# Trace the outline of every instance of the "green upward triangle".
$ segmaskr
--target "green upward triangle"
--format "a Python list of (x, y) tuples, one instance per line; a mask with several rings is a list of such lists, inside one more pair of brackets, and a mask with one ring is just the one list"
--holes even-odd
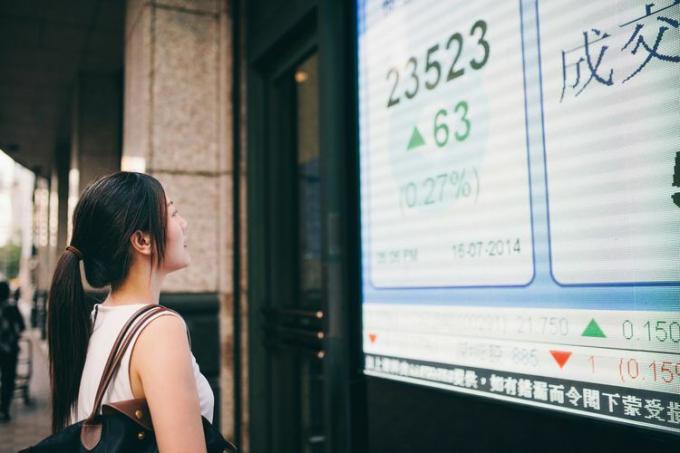
[(597, 323), (593, 318), (583, 332), (581, 336), (606, 338), (606, 336), (600, 327)]
[(411, 137), (407, 146), (407, 151), (425, 144), (425, 142), (421, 134), (417, 128), (418, 127), (414, 127)]

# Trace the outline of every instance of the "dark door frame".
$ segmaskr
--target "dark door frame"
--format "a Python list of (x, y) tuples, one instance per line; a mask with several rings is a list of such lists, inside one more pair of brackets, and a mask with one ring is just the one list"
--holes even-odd
[(363, 372), (361, 293), (360, 205), (359, 176), (356, 35), (356, 1), (319, 1), (320, 112), (321, 147), (327, 159), (322, 165), (322, 178), (327, 188), (324, 199), (327, 232), (324, 250), (328, 327), (326, 346), (329, 358), (326, 364), (326, 407), (329, 422), (329, 452), (368, 452), (365, 378)]
[[(289, 156), (294, 144), (294, 122), (285, 116), (293, 104), (292, 91), (283, 76), (316, 48), (316, 23), (307, 16), (304, 21), (295, 27), (284, 42), (278, 41), (259, 58), (248, 63), (248, 137), (247, 168), (248, 214), (249, 360), (250, 451), (255, 452), (292, 451), (290, 431), (296, 427), (294, 414), (298, 412), (276, 397), (275, 386), (280, 391), (288, 386), (294, 392), (294, 382), (287, 382), (287, 376), (272, 376), (272, 348), (277, 346), (265, 328), (267, 310), (271, 308), (275, 298), (294, 297), (291, 283), (297, 279), (295, 267), (286, 263), (292, 256), (292, 244), (282, 239), (294, 237), (294, 213), (289, 212), (295, 186)], [(292, 416), (287, 420), (281, 416), (287, 409)]]
[(274, 275), (272, 271), (276, 254), (275, 220), (285, 214), (284, 207), (276, 203), (275, 192), (281, 185), (272, 139), (279, 120), (271, 111), (276, 102), (274, 83), (280, 75), (315, 50), (319, 52), (319, 86), (320, 168), (322, 185), (322, 256), (324, 296), (326, 304), (324, 350), (324, 399), (327, 452), (366, 451), (365, 382), (362, 374), (358, 186), (358, 165), (356, 124), (355, 27), (354, 2), (322, 2), (304, 15), (267, 49), (258, 49), (258, 54), (247, 63), (247, 200), (248, 238), (249, 420), (250, 450), (254, 453), (280, 451), (273, 443), (270, 415), (272, 402), (269, 381), (268, 357), (262, 339), (262, 309), (267, 307), (273, 292), (281, 286), (283, 275)]

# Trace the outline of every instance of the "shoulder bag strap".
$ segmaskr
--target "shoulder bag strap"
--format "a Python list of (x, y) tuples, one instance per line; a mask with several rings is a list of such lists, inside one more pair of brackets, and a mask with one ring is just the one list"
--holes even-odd
[(113, 361), (115, 356), (115, 352), (119, 349), (120, 345), (124, 338), (126, 333), (128, 330), (138, 317), (142, 315), (146, 312), (154, 308), (156, 305), (151, 304), (145, 306), (141, 308), (132, 315), (126, 322), (121, 329), (113, 345), (104, 368), (104, 372), (101, 377), (105, 376), (105, 371), (111, 367)]
[(171, 312), (173, 311), (159, 305), (148, 305), (139, 310), (126, 322), (114, 343), (102, 375), (97, 391), (93, 408), (91, 413), (87, 420), (92, 421), (96, 415), (103, 399), (104, 394), (120, 365), (122, 358), (131, 342), (134, 337), (149, 319), (158, 314), (164, 312)]

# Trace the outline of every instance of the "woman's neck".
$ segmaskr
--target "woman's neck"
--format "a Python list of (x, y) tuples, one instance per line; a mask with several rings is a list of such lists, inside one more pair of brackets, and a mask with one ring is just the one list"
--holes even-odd
[(123, 282), (113, 288), (107, 298), (102, 304), (107, 305), (155, 304), (159, 304), (160, 292), (163, 276), (156, 272), (151, 273), (148, 267), (141, 268), (133, 265), (130, 269), (126, 278)]

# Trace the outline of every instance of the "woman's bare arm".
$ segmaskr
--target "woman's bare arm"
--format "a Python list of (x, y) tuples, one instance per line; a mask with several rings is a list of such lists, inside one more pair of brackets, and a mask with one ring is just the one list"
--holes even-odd
[(199, 400), (191, 360), (191, 354), (184, 322), (172, 314), (155, 318), (140, 334), (133, 349), (130, 367), (130, 375), (139, 379), (150, 410), (159, 451), (163, 453), (182, 452), (205, 452), (206, 448), (202, 426)]

